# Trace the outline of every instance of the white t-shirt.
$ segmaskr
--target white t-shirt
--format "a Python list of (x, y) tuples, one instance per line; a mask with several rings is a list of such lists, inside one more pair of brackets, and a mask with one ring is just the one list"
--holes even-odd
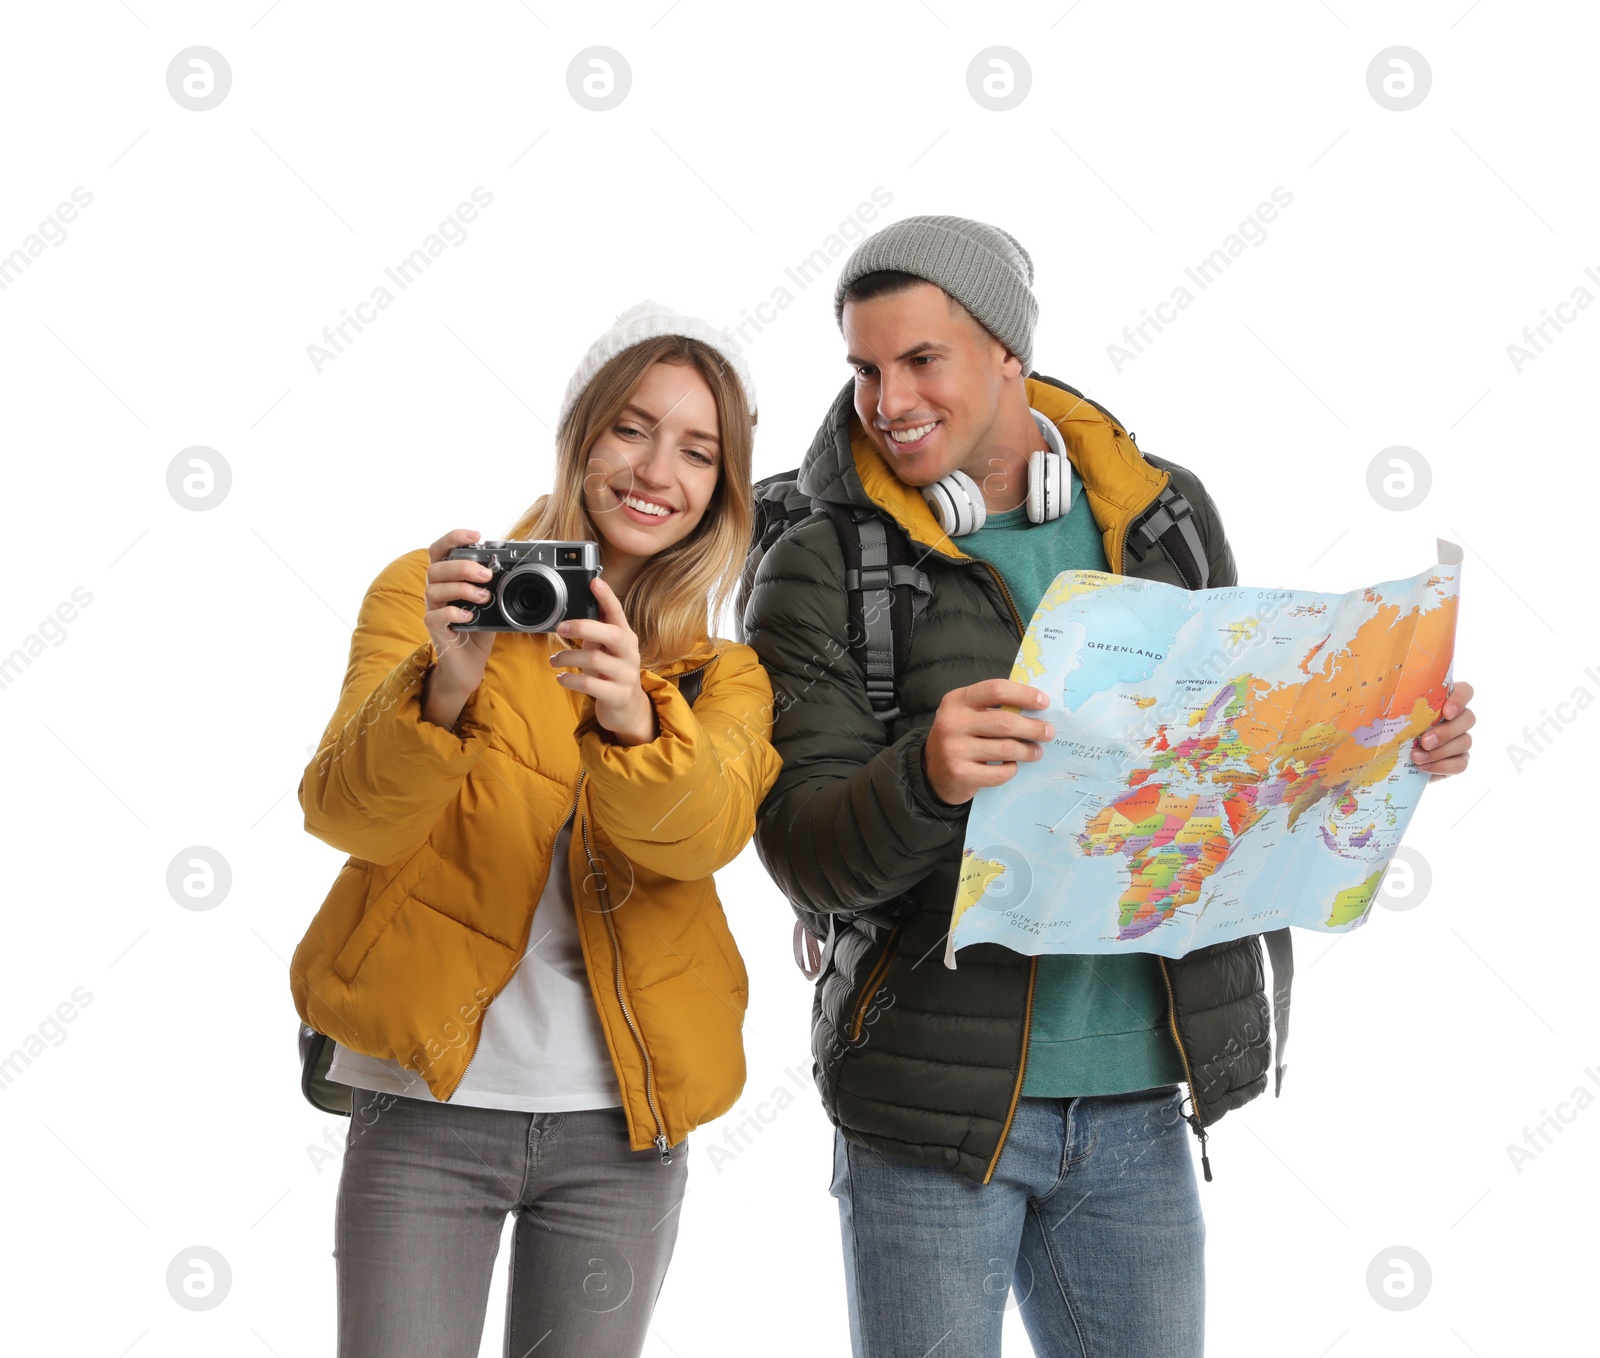
[[(478, 1046), (461, 1082), (449, 1100), (451, 1104), (526, 1112), (558, 1112), (617, 1107), (623, 1103), (589, 986), (574, 911), (567, 857), (571, 838), (570, 823), (558, 833), (548, 880), (535, 912), (527, 951), (512, 977), (483, 1013)], [(331, 1079), (351, 1086), (436, 1101), (426, 1082), (394, 1061), (360, 1054), (338, 1044), (328, 1072)]]

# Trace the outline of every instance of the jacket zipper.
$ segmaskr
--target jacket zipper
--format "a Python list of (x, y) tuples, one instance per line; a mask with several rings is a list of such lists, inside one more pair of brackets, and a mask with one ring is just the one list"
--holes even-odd
[(987, 1185), (994, 1175), (1012, 1124), (1019, 1101), (1024, 1081), (1031, 1026), (1032, 1006), (1035, 992), (1038, 956), (1030, 958), (1030, 968), (1018, 1073), (1005, 1121), (996, 1147), (982, 1182)]
[(1193, 1076), (1177, 1025), (1174, 991), (1169, 976), (1166, 959), (1158, 955), (1156, 959), (1159, 965), (1168, 997), (1168, 1013), (1172, 1036), (1178, 1051), (1190, 1093), (1191, 1113), (1184, 1118), (1200, 1141), (1202, 1166), (1205, 1181), (1211, 1182), (1213, 1177), (1207, 1154), (1208, 1133), (1204, 1129), (1203, 1120), (1200, 1115)]
[(902, 926), (896, 925), (890, 931), (882, 954), (872, 970), (857, 1002), (848, 1031), (848, 1040), (853, 1043), (859, 1040), (867, 1009), (876, 990), (892, 959), (892, 949)]
[[(598, 866), (592, 854), (585, 814), (579, 821), (582, 843), (592, 876), (599, 883), (598, 891), (605, 899), (604, 917), (613, 953), (614, 966), (613, 973), (615, 992), (625, 1019), (643, 1060), (645, 1068), (645, 1096), (657, 1129), (657, 1134), (653, 1140), (663, 1165), (671, 1165), (670, 1144), (665, 1133), (665, 1127), (655, 1099), (653, 1062), (624, 993), (619, 944), (609, 905), (609, 892), (604, 873)], [(586, 770), (579, 774), (578, 789), (579, 795), (586, 775)]]
[[(1001, 1134), (983, 1181), (987, 1185), (995, 1172), (1013, 1121), (1024, 1081), (1038, 962), (1037, 955), (1031, 961), (1018, 1072), (1006, 1118)], [(966, 557), (985, 566), (995, 580), (1010, 609), (1020, 640), (1027, 631), (1011, 594), (997, 568), (979, 558)], [(1159, 486), (1155, 494), (1119, 527), (1117, 546), (1119, 573), (1125, 563), (1127, 523), (1160, 495)], [(1190, 1116), (1191, 1125), (1202, 1141), (1202, 1161), (1207, 1181), (1211, 1179), (1209, 1163), (1205, 1156), (1205, 1134), (1198, 1120), (1198, 1105), (1194, 1104), (1197, 1111)], [(1179, 1041), (1180, 1057), (1188, 1074), (1187, 1058)], [(1177, 1041), (1176, 1019), (1173, 1014), (1173, 1033)], [(1164, 959), (1160, 958), (1164, 981), (1166, 976)], [(1169, 1013), (1172, 1008), (1170, 1001), (1171, 987), (1168, 981)], [(1191, 1081), (1191, 1102), (1193, 1102), (1193, 1086)]]
[[(501, 991), (497, 991), (483, 1007), (483, 1011), (479, 1016), (477, 1035), (469, 1060), (451, 1093), (451, 1098), (464, 1082), (481, 1045), (482, 1022), (489, 1006)], [(561, 830), (566, 829), (573, 819), (577, 806), (576, 790), (573, 802), (567, 814), (557, 832), (556, 840), (558, 843)], [(536, 898), (535, 915), (536, 919), (537, 900), (542, 899), (545, 887), (548, 885), (549, 873), (554, 864), (554, 849), (553, 847), (551, 864), (547, 865), (545, 881), (541, 885), (539, 894)], [(581, 787), (581, 776), (580, 774), (579, 786)]]
[[(1031, 1029), (1032, 1007), (1035, 993), (1038, 960), (1036, 956), (1030, 959), (1030, 968), (1017, 1076), (1003, 1127), (993, 1155), (985, 1173), (983, 1183), (988, 1184), (995, 1172), (1011, 1127), (1020, 1098), (1025, 1076), (1029, 1040)], [(984, 565), (996, 581), (1011, 612), (1020, 639), (1025, 636), (1026, 629), (1014, 600), (999, 571), (990, 563), (983, 561)]]
[[(1036, 955), (1031, 961), (1018, 1073), (1006, 1119), (996, 1148), (982, 1181), (987, 1185), (995, 1172), (1013, 1121), (1024, 1083), (1038, 960)], [(983, 564), (994, 578), (1011, 611), (1020, 638), (1025, 636), (1026, 630), (1011, 594), (997, 568), (984, 560)], [(1201, 1141), (1202, 1164), (1206, 1180), (1211, 1181), (1212, 1176), (1206, 1152), (1206, 1135), (1198, 1115), (1198, 1105), (1193, 1096), (1193, 1084), (1190, 1078), (1191, 1102), (1195, 1108), (1188, 1120)], [(1124, 573), (1127, 523), (1160, 495), (1159, 486), (1154, 496), (1120, 526), (1117, 544), (1118, 574)], [(1177, 1043), (1187, 1080), (1189, 1076), (1188, 1060), (1177, 1034), (1176, 1019), (1164, 959), (1158, 958), (1167, 987), (1174, 1039)]]
[[(1185, 1118), (1200, 1142), (1200, 1152), (1204, 1180), (1211, 1183), (1213, 1177), (1207, 1152), (1208, 1134), (1205, 1129), (1191, 1068), (1177, 1025), (1175, 997), (1165, 957), (1157, 955), (1156, 960), (1159, 966), (1167, 996), (1169, 1024), (1188, 1088), (1191, 1111)], [(1159, 496), (1161, 487), (1157, 489), (1156, 495), (1129, 516), (1120, 527), (1117, 546), (1118, 574), (1126, 574), (1126, 527)], [(1170, 482), (1170, 472), (1165, 476)]]

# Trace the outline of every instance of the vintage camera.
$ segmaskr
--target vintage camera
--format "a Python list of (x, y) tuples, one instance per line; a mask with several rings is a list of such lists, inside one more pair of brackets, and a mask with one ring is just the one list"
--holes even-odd
[(585, 541), (543, 541), (487, 540), (450, 550), (447, 559), (474, 560), (488, 566), (494, 575), (481, 586), (491, 592), (490, 600), (484, 603), (456, 599), (455, 604), (472, 614), (472, 621), (450, 623), (452, 631), (520, 631), (547, 634), (566, 618), (599, 619), (599, 608), (590, 586), (601, 573), (597, 543)]

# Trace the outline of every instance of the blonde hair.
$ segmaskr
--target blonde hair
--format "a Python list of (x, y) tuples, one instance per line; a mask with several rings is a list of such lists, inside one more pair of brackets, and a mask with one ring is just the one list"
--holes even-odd
[(647, 371), (657, 362), (691, 366), (706, 380), (717, 406), (720, 478), (700, 521), (686, 538), (647, 559), (621, 601), (624, 611), (639, 639), (642, 664), (656, 665), (686, 654), (709, 629), (708, 619), (720, 612), (735, 588), (749, 544), (752, 521), (751, 475), (754, 421), (740, 380), (713, 347), (682, 336), (661, 336), (635, 345), (608, 361), (583, 391), (557, 436), (555, 486), (522, 514), (507, 535), (510, 539), (603, 541), (584, 501), (584, 484), (592, 447), (630, 401)]

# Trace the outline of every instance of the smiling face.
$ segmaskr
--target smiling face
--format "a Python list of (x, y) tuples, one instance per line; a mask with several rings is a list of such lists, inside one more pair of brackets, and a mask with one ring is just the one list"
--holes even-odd
[(645, 560), (687, 538), (700, 522), (716, 490), (721, 472), (718, 409), (710, 387), (693, 365), (658, 361), (648, 368), (621, 412), (601, 433), (590, 450), (583, 485), (583, 502), (599, 533), (605, 578), (621, 596)]
[(908, 486), (927, 487), (959, 467), (982, 486), (992, 477), (994, 459), (1002, 444), (1017, 442), (1017, 416), (1029, 421), (1021, 363), (987, 330), (937, 286), (923, 281), (907, 289), (859, 301), (846, 300), (842, 316), (848, 361), (855, 372), (855, 407), (859, 420), (896, 476)]

